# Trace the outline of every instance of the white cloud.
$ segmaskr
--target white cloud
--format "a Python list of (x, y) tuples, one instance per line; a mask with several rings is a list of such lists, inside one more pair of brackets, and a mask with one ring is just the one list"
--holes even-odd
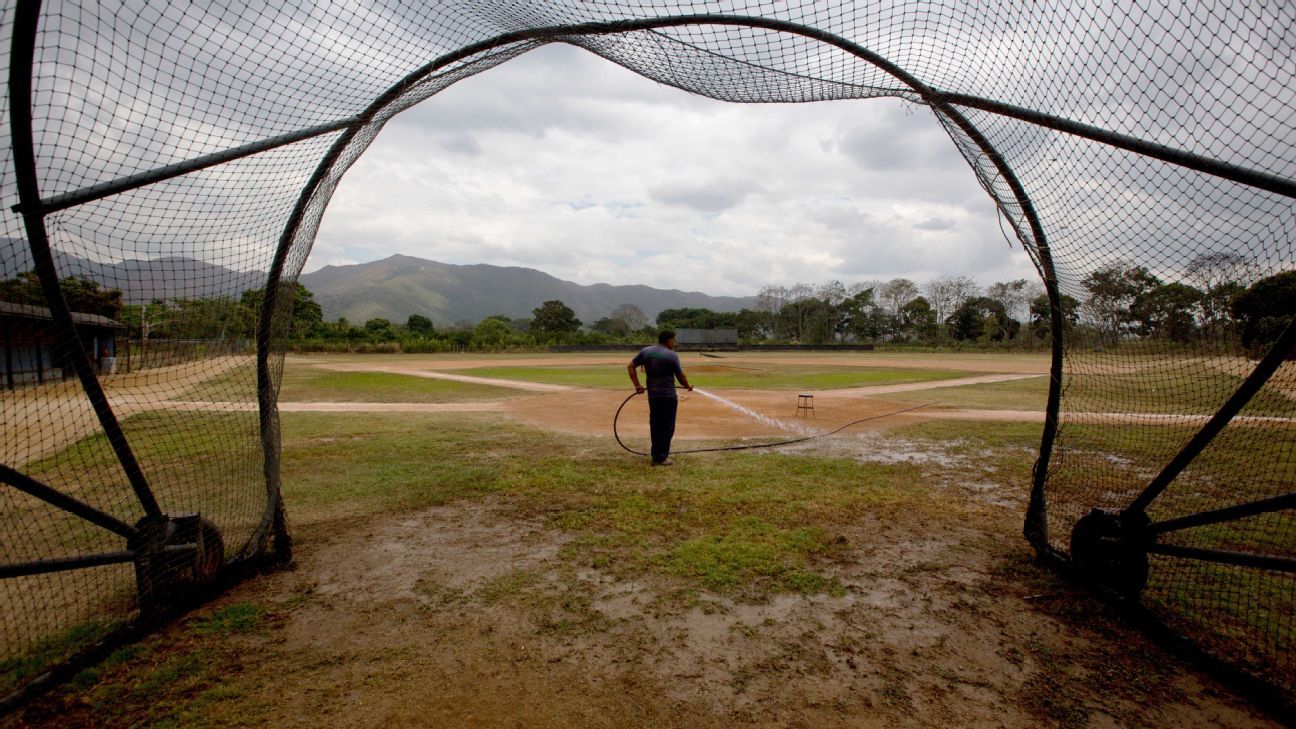
[(466, 80), (394, 119), (344, 178), (324, 219), (307, 270), (345, 261), (367, 261), (399, 252), (448, 262), (530, 266), (581, 283), (643, 284), (724, 294), (750, 294), (766, 283), (970, 275), (985, 282), (1033, 275), (1027, 256), (1003, 243), (991, 201), (928, 110), (888, 99), (784, 105), (738, 105), (709, 100), (652, 82), (570, 46), (548, 46)]

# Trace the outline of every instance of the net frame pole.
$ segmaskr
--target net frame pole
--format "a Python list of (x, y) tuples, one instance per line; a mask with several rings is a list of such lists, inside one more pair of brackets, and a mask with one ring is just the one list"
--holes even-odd
[(384, 107), (424, 77), (471, 55), (514, 43), (530, 41), (548, 42), (586, 35), (605, 35), (692, 25), (720, 25), (759, 28), (796, 34), (832, 45), (874, 65), (901, 81), (968, 135), (977, 144), (1009, 186), (1034, 236), (1040, 271), (1050, 303), (1052, 334), (1051, 373), (1045, 424), (1025, 531), (1037, 548), (1048, 543), (1043, 489), (1049, 458), (1057, 431), (1063, 360), (1061, 297), (1045, 232), (1032, 203), (1016, 175), (986, 137), (955, 107), (943, 100), (940, 93), (881, 56), (841, 36), (796, 23), (765, 18), (706, 14), (567, 25), (508, 32), (444, 55), (407, 75), (377, 98), (333, 144), (300, 195), (278, 244), (264, 291), (258, 334), (257, 375), (267, 479), (275, 479), (274, 491), (278, 493), (278, 453), (277, 400), (269, 370), (271, 323), (279, 292), (278, 285), (290, 246), (316, 190), (355, 135)]
[(5, 327), (3, 331), (3, 339), (0, 344), (4, 348), (5, 362), (5, 383), (8, 390), (15, 390), (15, 379), (13, 354), (12, 333), (10, 327)]
[(1264, 357), (1229, 398), (1211, 418), (1123, 511), (1127, 514), (1145, 513), (1147, 508), (1224, 428), (1242, 408), (1246, 406), (1276, 371), (1296, 345), (1296, 317), (1293, 318)]
[(162, 511), (134, 454), (119, 421), (113, 411), (91, 362), (79, 338), (66, 300), (62, 294), (40, 205), (39, 181), (35, 156), (32, 117), (32, 71), (41, 10), (41, 0), (18, 0), (15, 8), (9, 80), (11, 133), (14, 165), (20, 203), (24, 208), (22, 215), (37, 275), (58, 336), (116, 456), (140, 504), (147, 515), (154, 518), (163, 518)]
[(1157, 543), (1146, 545), (1147, 553), (1193, 559), (1222, 564), (1290, 573), (1296, 573), (1296, 558), (1272, 555), (1266, 555), (1228, 550), (1223, 550)]
[(105, 529), (128, 539), (135, 537), (137, 533), (136, 528), (96, 508), (45, 484), (4, 464), (0, 464), (0, 481), (51, 505), (68, 512)]
[(1296, 492), (1266, 499), (1225, 507), (1152, 523), (1145, 527), (1145, 531), (1154, 535), (1234, 520), (1287, 509), (1296, 509)]
[(127, 563), (135, 560), (137, 554), (132, 551), (118, 551), (108, 553), (71, 557), (55, 558), (10, 564), (0, 564), (0, 580), (28, 576), (53, 573), (93, 567)]
[(324, 155), (299, 195), (278, 242), (263, 290), (262, 303), (258, 321), (256, 367), (260, 433), (263, 451), (263, 472), (267, 485), (268, 507), (249, 544), (249, 550), (254, 553), (261, 551), (275, 523), (283, 521), (285, 508), (282, 500), (280, 474), (280, 435), (276, 393), (270, 369), (271, 341), (274, 313), (278, 303), (280, 284), (287, 256), (315, 192), (360, 130), (372, 122), (376, 115), (405, 91), (430, 74), (463, 58), (511, 43), (489, 39), (442, 56), (408, 74), (369, 104), (363, 112), (351, 118), (351, 123), (340, 129), (341, 133)]
[(1291, 198), (1296, 198), (1296, 180), (1291, 179), (1236, 165), (1169, 146), (1058, 116), (1023, 107), (966, 94), (938, 92), (942, 99), (955, 105), (973, 108), (1070, 134), (1217, 177)]
[[(354, 117), (295, 131), (176, 163), (49, 197), (39, 201), (39, 212), (48, 214), (163, 181), (319, 136), (338, 131), (356, 123)], [(23, 212), (24, 204), (13, 206), (14, 212)]]

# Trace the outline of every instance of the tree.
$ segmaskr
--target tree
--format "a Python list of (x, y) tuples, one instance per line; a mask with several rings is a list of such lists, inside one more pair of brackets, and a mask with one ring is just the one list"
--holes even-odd
[(533, 310), (532, 330), (539, 333), (549, 335), (557, 335), (576, 332), (580, 329), (581, 323), (575, 316), (575, 312), (559, 300), (550, 300)]
[(1028, 297), (1029, 282), (1024, 278), (1006, 282), (997, 282), (988, 286), (984, 295), (998, 302), (1010, 318), (1015, 318), (1019, 312), (1025, 308)]
[(951, 336), (962, 341), (978, 340), (985, 341), (1001, 341), (1014, 336), (1020, 327), (1020, 323), (1009, 317), (1001, 303), (987, 296), (968, 298), (949, 316), (948, 320)]
[(821, 286), (815, 293), (815, 297), (825, 302), (831, 306), (837, 306), (841, 304), (850, 296), (846, 286), (836, 279)]
[(1259, 279), (1234, 299), (1230, 308), (1231, 315), (1239, 324), (1242, 344), (1253, 356), (1259, 356), (1263, 349), (1276, 339), (1296, 315), (1296, 271), (1290, 271)]
[(618, 320), (624, 323), (626, 332), (641, 329), (649, 323), (649, 319), (645, 313), (638, 307), (632, 304), (621, 304), (613, 310), (608, 318), (614, 320)]
[(707, 329), (724, 327), (731, 328), (735, 326), (736, 314), (729, 312), (716, 312), (706, 308), (689, 308), (666, 309), (660, 312), (656, 320), (659, 327), (668, 328), (688, 328)]
[(1081, 283), (1090, 294), (1084, 305), (1084, 310), (1094, 321), (1104, 342), (1110, 345), (1116, 344), (1132, 320), (1130, 310), (1137, 297), (1159, 286), (1161, 282), (1145, 268), (1121, 262), (1116, 262), (1104, 266), (1090, 273)]
[(894, 327), (897, 338), (902, 339), (930, 340), (935, 338), (938, 327), (935, 312), (928, 301), (922, 296), (917, 296), (903, 305), (895, 319)]
[(1130, 315), (1139, 334), (1151, 337), (1159, 337), (1182, 343), (1196, 339), (1198, 329), (1195, 318), (1202, 296), (1200, 291), (1183, 283), (1173, 282), (1155, 287), (1136, 296), (1130, 310)]
[(757, 309), (769, 315), (773, 319), (782, 309), (788, 298), (788, 291), (786, 287), (773, 285), (767, 285), (760, 290), (757, 295)]
[(735, 317), (735, 324), (740, 338), (765, 340), (773, 336), (774, 331), (773, 324), (774, 318), (772, 314), (763, 310), (755, 310), (743, 308)]
[(806, 324), (806, 317), (811, 306), (809, 302), (815, 291), (814, 287), (810, 284), (798, 282), (788, 289), (788, 298), (779, 314), (780, 330), (779, 334), (795, 341), (801, 341), (805, 334)]
[(629, 330), (624, 321), (619, 319), (614, 319), (610, 317), (603, 317), (595, 322), (591, 327), (592, 331), (614, 335), (623, 335), (628, 334)]
[(873, 341), (884, 333), (885, 319), (886, 315), (875, 302), (875, 287), (857, 289), (855, 294), (842, 303), (845, 332), (858, 340)]
[(1230, 313), (1230, 302), (1245, 290), (1245, 283), (1251, 276), (1252, 262), (1241, 254), (1225, 251), (1219, 251), (1199, 255), (1192, 260), (1185, 269), (1185, 277), (1201, 291), (1202, 295), (1199, 303), (1202, 332), (1206, 337), (1218, 340), (1228, 335), (1233, 323)]
[(818, 297), (813, 297), (803, 300), (798, 307), (788, 307), (791, 311), (788, 316), (799, 318), (800, 335), (799, 340), (804, 343), (821, 344), (835, 341), (839, 331), (839, 323), (841, 319), (841, 309)]
[(423, 337), (430, 337), (436, 334), (434, 324), (428, 317), (418, 314), (412, 314), (407, 318), (406, 328), (409, 333)]
[[(138, 334), (140, 339), (147, 339), (159, 330), (159, 324), (163, 322), (168, 308), (164, 301), (155, 298), (151, 303), (140, 305), (125, 305), (119, 315), (121, 321), (127, 328), (128, 336), (134, 337)], [(251, 330), (244, 335), (250, 336)]]
[(507, 343), (512, 332), (509, 317), (488, 317), (477, 324), (473, 331), (472, 339), (473, 343), (481, 346), (500, 347)]
[[(322, 309), (314, 299), (313, 293), (300, 283), (294, 282), (291, 292), (280, 291), (280, 296), (291, 293), (291, 317), (289, 325), (289, 335), (300, 338), (316, 333), (323, 323)], [(262, 305), (264, 293), (263, 289), (250, 289), (243, 292), (240, 302), (258, 316)]]
[[(119, 289), (104, 289), (97, 282), (77, 277), (66, 277), (59, 280), (59, 287), (70, 311), (98, 315), (116, 319), (124, 306), (123, 295)], [(16, 278), (0, 281), (0, 300), (17, 304), (46, 307), (47, 303), (37, 274), (33, 271), (20, 273)]]
[(371, 318), (364, 323), (364, 331), (367, 338), (377, 341), (395, 340), (396, 336), (390, 321), (384, 318)]
[[(893, 317), (899, 318), (902, 308), (919, 295), (919, 290), (916, 284), (911, 280), (903, 278), (897, 278), (880, 285), (877, 291), (876, 297), (880, 304), (885, 307)], [(930, 309), (930, 302), (924, 302)]]
[(972, 279), (965, 277), (951, 277), (947, 276), (935, 279), (927, 283), (924, 287), (926, 298), (934, 311), (938, 322), (944, 322), (958, 308), (966, 301), (976, 294), (978, 287)]
[[(1045, 339), (1050, 338), (1052, 325), (1050, 304), (1047, 294), (1040, 294), (1031, 301), (1029, 311), (1032, 334), (1038, 338)], [(1060, 308), (1062, 309), (1063, 331), (1064, 337), (1078, 323), (1079, 317), (1080, 302), (1075, 298), (1065, 294), (1060, 294)]]
[(194, 299), (177, 299), (172, 301), (171, 305), (158, 311), (165, 311), (165, 316), (157, 318), (151, 325), (155, 333), (163, 337), (173, 339), (227, 339), (253, 336), (255, 329), (255, 317), (253, 312), (231, 297), (217, 297)]

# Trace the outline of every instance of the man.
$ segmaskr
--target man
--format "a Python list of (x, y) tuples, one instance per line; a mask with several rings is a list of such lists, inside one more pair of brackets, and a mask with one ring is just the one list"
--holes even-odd
[[(651, 449), (652, 465), (657, 466), (673, 466), (673, 461), (668, 458), (675, 425), (678, 401), (675, 386), (675, 378), (686, 390), (693, 390), (682, 370), (678, 355), (674, 351), (676, 344), (675, 331), (664, 330), (659, 333), (657, 345), (647, 347), (638, 353), (628, 366), (628, 373), (637, 393), (647, 392), (650, 416)], [(641, 365), (645, 371), (647, 387), (642, 386), (639, 380), (637, 370)]]

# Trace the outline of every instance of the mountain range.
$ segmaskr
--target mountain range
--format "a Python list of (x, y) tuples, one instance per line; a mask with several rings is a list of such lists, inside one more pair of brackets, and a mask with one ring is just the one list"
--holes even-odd
[[(638, 306), (650, 320), (665, 308), (702, 307), (722, 312), (755, 307), (755, 297), (717, 297), (698, 292), (658, 289), (641, 285), (577, 284), (533, 269), (482, 264), (454, 265), (403, 255), (394, 255), (378, 261), (344, 266), (327, 266), (298, 278), (315, 296), (328, 320), (344, 317), (357, 324), (378, 316), (402, 324), (412, 313), (427, 316), (438, 326), (477, 321), (498, 313), (514, 318), (530, 317), (533, 310), (547, 300), (560, 299), (585, 323), (593, 323), (624, 303)], [(100, 263), (55, 250), (54, 257), (61, 276), (74, 275), (97, 282), (104, 287), (122, 289), (126, 303), (138, 304), (160, 299), (239, 296), (243, 290), (262, 287), (265, 273), (257, 271), (239, 271), (184, 256), (124, 260), (116, 263)], [(10, 278), (33, 267), (26, 240), (0, 237), (0, 278)]]
[(514, 318), (530, 317), (533, 310), (546, 300), (559, 299), (575, 311), (577, 318), (588, 324), (610, 314), (620, 304), (634, 304), (652, 320), (663, 308), (702, 307), (718, 311), (734, 311), (755, 306), (755, 297), (717, 297), (698, 292), (658, 289), (641, 285), (580, 284), (566, 281), (534, 269), (481, 264), (454, 265), (403, 255), (394, 255), (376, 262), (342, 266), (327, 266), (299, 278), (300, 282), (313, 292), (327, 319), (341, 316), (358, 323), (377, 316), (401, 323), (412, 313), (427, 316), (440, 326), (462, 321), (474, 322), (497, 313)]
[[(74, 276), (97, 282), (103, 287), (122, 290), (125, 303), (138, 304), (180, 298), (208, 298), (220, 296), (238, 297), (243, 290), (263, 287), (265, 273), (257, 271), (236, 271), (226, 267), (183, 256), (170, 256), (151, 259), (128, 259), (115, 263), (101, 263), (54, 249), (53, 254), (55, 265), (61, 277)], [(0, 237), (0, 278), (11, 278), (22, 272), (32, 270), (32, 257), (26, 240)]]

